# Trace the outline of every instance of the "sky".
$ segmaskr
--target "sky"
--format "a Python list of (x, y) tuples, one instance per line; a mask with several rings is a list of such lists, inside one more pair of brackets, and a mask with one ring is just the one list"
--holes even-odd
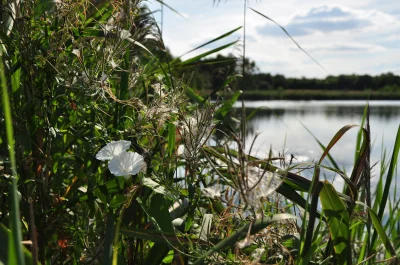
[[(255, 62), (261, 72), (284, 75), (290, 77), (324, 78), (328, 75), (351, 74), (363, 74), (376, 75), (389, 72), (400, 75), (400, 0), (333, 0), (329, 1), (319, 0), (248, 0), (247, 5), (275, 21), (285, 28), (298, 44), (318, 62), (322, 67), (317, 64), (301, 50), (296, 45), (277, 25), (248, 8), (246, 12), (246, 57)], [(164, 6), (163, 26), (163, 37), (165, 44), (174, 56), (179, 56), (223, 34), (243, 25), (243, 14), (244, 0), (221, 0), (218, 4), (214, 4), (213, 0), (165, 0), (163, 1), (182, 15), (178, 15)], [(224, 40), (213, 43), (183, 57), (188, 58), (218, 47), (233, 41), (237, 43), (223, 51), (225, 55), (230, 53), (238, 56), (242, 55), (243, 43), (243, 28)], [(151, 10), (160, 10), (160, 4), (153, 0), (148, 0), (148, 5)], [(154, 14), (157, 21), (161, 24), (161, 11)]]

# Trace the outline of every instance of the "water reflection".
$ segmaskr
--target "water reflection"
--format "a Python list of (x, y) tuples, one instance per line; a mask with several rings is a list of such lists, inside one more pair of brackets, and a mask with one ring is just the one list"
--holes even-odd
[[(254, 109), (258, 108), (256, 115), (247, 123), (246, 140), (249, 144), (253, 140), (257, 132), (261, 132), (256, 141), (254, 153), (261, 157), (267, 155), (271, 146), (276, 153), (284, 151), (287, 155), (294, 154), (297, 163), (318, 161), (322, 152), (314, 138), (303, 126), (307, 128), (326, 146), (339, 129), (348, 124), (360, 124), (364, 110), (365, 101), (259, 101), (256, 102), (245, 102), (246, 113), (250, 114)], [(381, 158), (381, 153), (385, 148), (389, 153), (393, 148), (397, 131), (400, 121), (400, 101), (371, 101), (370, 109), (371, 138), (373, 142), (371, 156), (371, 164), (378, 163), (377, 167), (374, 169), (372, 183), (376, 182), (379, 176), (379, 162)], [(335, 160), (344, 171), (350, 174), (353, 166), (358, 129), (351, 129), (333, 148), (331, 153)], [(331, 181), (335, 178), (335, 174), (324, 171), (325, 177)], [(338, 187), (344, 184), (341, 178), (336, 178), (334, 185)], [(310, 171), (303, 171), (303, 175), (310, 176)]]
[[(292, 115), (295, 114), (298, 116), (303, 116), (323, 112), (327, 117), (332, 116), (347, 117), (350, 115), (357, 115), (357, 118), (363, 114), (365, 106), (333, 106), (329, 105), (323, 108), (319, 107), (314, 108), (301, 106), (297, 109), (293, 108), (281, 108), (283, 107), (275, 108), (265, 107), (255, 108), (251, 107), (251, 103), (246, 109), (246, 114), (249, 115), (255, 110), (257, 111), (257, 117), (259, 118), (268, 119), (274, 116)], [(398, 106), (370, 106), (370, 116), (375, 116), (379, 118), (388, 119), (392, 119), (400, 115), (400, 105)]]

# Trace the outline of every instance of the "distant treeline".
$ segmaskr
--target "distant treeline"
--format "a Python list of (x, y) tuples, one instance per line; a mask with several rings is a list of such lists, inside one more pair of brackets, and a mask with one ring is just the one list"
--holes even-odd
[[(245, 74), (243, 78), (237, 78), (229, 84), (231, 89), (252, 90), (259, 90), (263, 91), (268, 90), (332, 90), (347, 91), (378, 90), (388, 92), (395, 92), (400, 91), (400, 77), (389, 72), (377, 76), (363, 75), (349, 75), (329, 76), (323, 79), (311, 78), (288, 78), (281, 74), (273, 75), (266, 73), (260, 73), (254, 61), (245, 60)], [(185, 72), (177, 70), (178, 75), (192, 76), (191, 85), (194, 88), (200, 90), (213, 90), (221, 87), (229, 76), (237, 74), (242, 74), (243, 65), (241, 59), (237, 59), (232, 56), (225, 56), (219, 55), (215, 58), (212, 58), (205, 61), (201, 64), (194, 65), (189, 69), (185, 69)]]

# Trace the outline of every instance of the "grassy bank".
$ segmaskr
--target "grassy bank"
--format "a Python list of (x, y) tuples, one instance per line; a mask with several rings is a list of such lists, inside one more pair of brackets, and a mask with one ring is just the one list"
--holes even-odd
[[(239, 98), (247, 100), (368, 100), (366, 99), (375, 100), (400, 100), (400, 92), (371, 91), (370, 90), (360, 91), (356, 91), (316, 90), (268, 90), (264, 91), (256, 90), (251, 91), (244, 91)], [(204, 97), (207, 93), (207, 92), (201, 93)]]

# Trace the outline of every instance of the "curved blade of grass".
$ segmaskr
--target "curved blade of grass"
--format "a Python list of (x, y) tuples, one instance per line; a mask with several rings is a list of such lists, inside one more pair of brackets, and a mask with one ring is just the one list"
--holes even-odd
[(322, 189), (320, 193), (320, 197), (322, 208), (328, 224), (330, 235), (333, 241), (333, 245), (338, 264), (351, 264), (351, 249), (349, 249), (350, 242), (349, 219), (349, 215), (346, 208), (335, 189), (329, 182), (325, 181)]
[(209, 59), (206, 59), (199, 62), (188, 63), (184, 65), (187, 66), (192, 66), (200, 64), (203, 65), (209, 65), (225, 63), (237, 60), (234, 58), (213, 58)]
[(267, 16), (257, 11), (250, 7), (249, 7), (251, 10), (263, 17), (269, 20), (281, 28), (290, 39), (296, 44), (298, 48), (302, 51), (311, 59), (327, 73), (329, 74), (329, 72), (316, 60), (306, 51), (294, 40), (294, 38), (286, 31), (287, 30), (275, 21)]
[[(327, 150), (326, 149), (326, 146), (322, 144), (319, 140), (301, 121), (299, 121), (301, 125), (305, 128), (316, 141), (323, 151)], [(331, 155), (328, 153), (327, 155), (330, 162), (331, 162), (335, 169), (340, 170), (340, 169), (338, 165)]]
[[(207, 52), (206, 52), (194, 57), (187, 60), (179, 63), (178, 65), (181, 66), (185, 66), (189, 64), (191, 64), (198, 61), (202, 58), (214, 53), (216, 53), (231, 46), (237, 42), (238, 41), (234, 41), (227, 44), (214, 49)], [(170, 63), (173, 64), (173, 62)]]
[(362, 131), (364, 135), (364, 137), (361, 145), (361, 149), (358, 155), (350, 178), (353, 183), (357, 185), (359, 185), (360, 179), (364, 170), (368, 164), (369, 144), (369, 140), (370, 138), (369, 133), (365, 128), (361, 128)]
[[(25, 265), (25, 260), (23, 254), (21, 240), (22, 242), (22, 237), (20, 219), (20, 214), (18, 194), (18, 188), (17, 184), (18, 178), (17, 172), (14, 145), (14, 137), (10, 103), (3, 62), (2, 56), (0, 54), (0, 76), (1, 82), (0, 82), (2, 93), (2, 99), (4, 114), (5, 126), (7, 139), (9, 150), (9, 155), (11, 164), (12, 174), (11, 206), (10, 215), (10, 226), (12, 233), (12, 237), (10, 237), (10, 241), (13, 246), (13, 251), (10, 251), (9, 255), (9, 259), (15, 259), (19, 262), (16, 264)], [(9, 262), (8, 264), (14, 264)]]
[[(221, 241), (213, 247), (193, 263), (193, 265), (200, 264), (208, 257), (214, 253), (229, 247), (233, 247), (238, 241), (246, 237), (249, 230), (250, 224), (246, 224), (226, 238)], [(296, 219), (297, 217), (293, 215), (289, 214), (277, 214), (270, 218), (265, 217), (261, 220), (256, 220), (252, 226), (250, 232), (252, 235), (258, 232), (275, 222), (290, 219)]]
[(98, 1), (100, 2), (95, 2), (91, 3), (94, 5), (98, 5), (95, 8), (96, 11), (94, 13), (90, 14), (83, 24), (84, 27), (86, 27), (91, 23), (95, 21), (104, 21), (110, 17), (112, 13), (113, 9), (114, 8), (110, 8), (111, 2), (107, 1)]
[(395, 258), (396, 262), (395, 264), (400, 264), (400, 261), (396, 254), (396, 252), (393, 247), (391, 243), (391, 241), (387, 236), (381, 224), (380, 219), (373, 210), (369, 208), (368, 213), (371, 219), (373, 225), (375, 229), (374, 234), (377, 233), (381, 239), (383, 244), (384, 244), (386, 251), (393, 257), (391, 258)]
[[(389, 192), (392, 180), (395, 173), (395, 171), (397, 164), (400, 147), (400, 125), (399, 125), (395, 142), (389, 168), (386, 179), (386, 181), (381, 201), (379, 206), (379, 210), (377, 218), (382, 221), (382, 219), (386, 205), (387, 202), (389, 198)], [(372, 237), (371, 246), (375, 247), (375, 242), (377, 235), (377, 230), (375, 230)]]
[(159, 0), (154, 0), (165, 6), (172, 11), (181, 17), (185, 19), (186, 19), (185, 17), (176, 10), (164, 2), (165, 1)]
[(343, 127), (336, 133), (327, 146), (324, 151), (318, 163), (319, 164), (321, 164), (323, 160), (328, 154), (331, 149), (343, 136), (346, 132), (353, 128), (359, 126), (354, 124), (350, 124)]
[(190, 53), (205, 46), (214, 42), (222, 39), (228, 36), (242, 28), (242, 26), (236, 28), (235, 29), (228, 32), (220, 36), (205, 43), (189, 51), (178, 57), (178, 59), (189, 53)]

